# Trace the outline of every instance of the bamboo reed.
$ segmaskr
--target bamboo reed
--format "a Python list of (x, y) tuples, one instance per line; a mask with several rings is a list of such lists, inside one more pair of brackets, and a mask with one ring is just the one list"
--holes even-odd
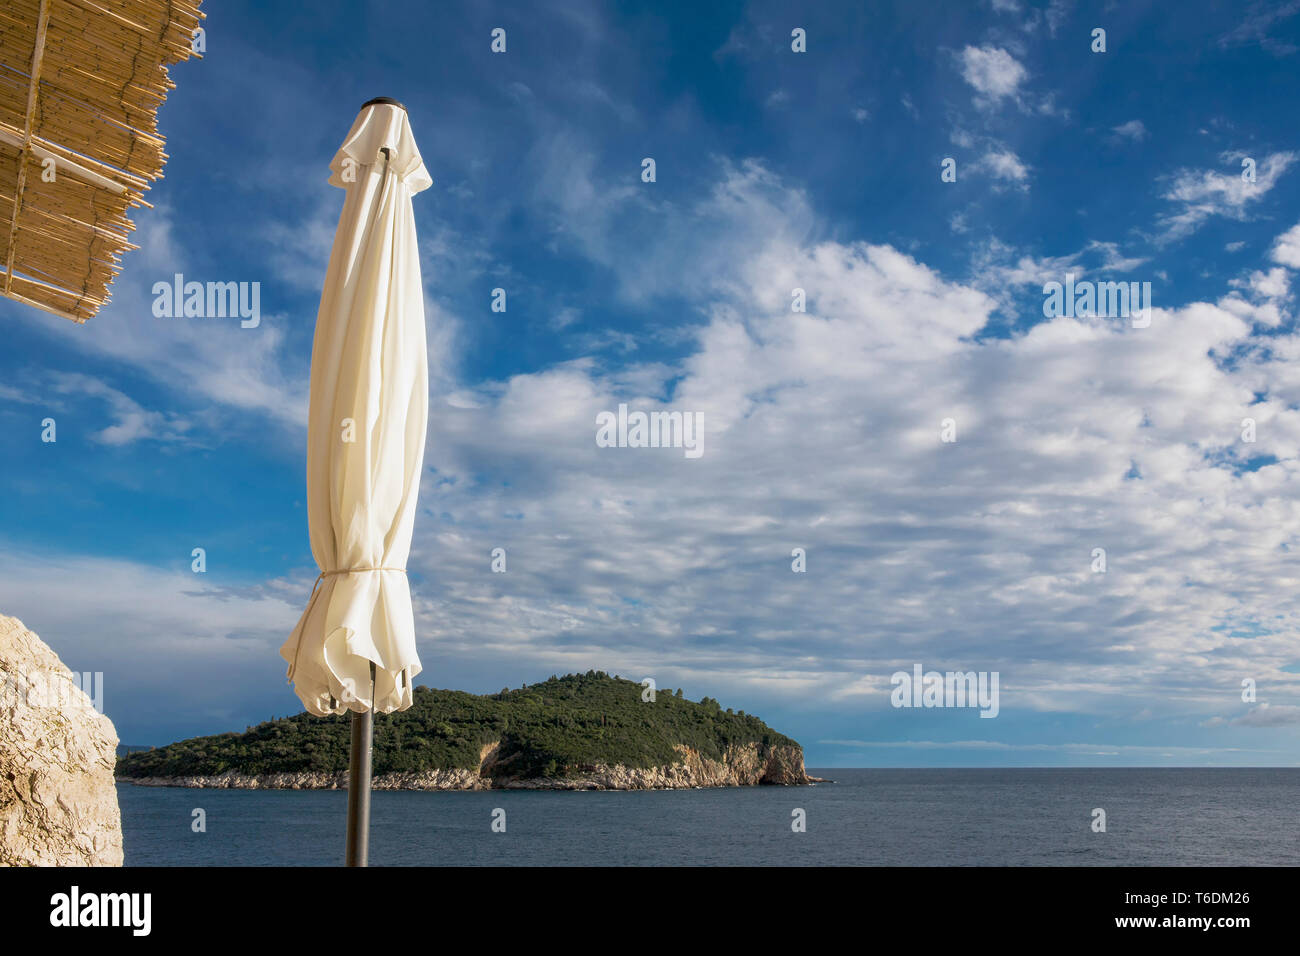
[[(156, 112), (174, 85), (166, 67), (195, 56), (190, 39), (204, 17), (196, 0), (6, 0), (0, 12), (0, 265), (0, 291), (13, 299), (81, 323), (92, 317), (110, 298), (110, 283), (120, 273), (122, 253), (138, 248), (127, 238), (135, 228), (128, 214), (133, 206), (150, 206), (143, 198), (151, 183), (161, 178), (166, 158)], [(52, 183), (43, 175), (51, 162), (56, 174)]]

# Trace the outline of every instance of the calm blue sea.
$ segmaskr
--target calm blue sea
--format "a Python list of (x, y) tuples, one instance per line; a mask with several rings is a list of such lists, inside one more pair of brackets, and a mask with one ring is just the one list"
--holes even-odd
[[(372, 806), (371, 865), (1158, 865), (1299, 865), (1300, 856), (1300, 769), (813, 769), (808, 772), (837, 782), (813, 787), (639, 792), (375, 792)], [(347, 795), (340, 791), (240, 791), (145, 788), (119, 783), (127, 865), (335, 865), (342, 862)], [(1091, 832), (1092, 810), (1105, 809), (1107, 832)], [(206, 833), (192, 832), (195, 808), (205, 810)], [(806, 813), (806, 832), (791, 831), (796, 808)], [(495, 809), (505, 810), (505, 833), (492, 832)]]

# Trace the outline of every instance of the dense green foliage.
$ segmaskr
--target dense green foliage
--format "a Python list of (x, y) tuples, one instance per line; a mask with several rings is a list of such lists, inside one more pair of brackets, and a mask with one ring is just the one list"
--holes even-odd
[[(493, 775), (518, 777), (559, 776), (600, 763), (652, 768), (672, 763), (678, 757), (674, 745), (683, 744), (717, 760), (728, 745), (755, 742), (763, 746), (798, 745), (754, 716), (722, 709), (716, 700), (690, 701), (665, 689), (644, 702), (642, 685), (592, 670), (486, 696), (416, 687), (413, 706), (405, 712), (376, 716), (373, 746), (374, 773), (461, 768), (478, 769), (483, 746), (501, 741)], [(349, 721), (346, 715), (321, 718), (305, 714), (265, 722), (241, 734), (230, 733), (192, 739), (119, 758), (117, 774), (130, 777), (212, 775), (230, 771), (252, 775), (280, 772), (334, 772), (348, 769)]]

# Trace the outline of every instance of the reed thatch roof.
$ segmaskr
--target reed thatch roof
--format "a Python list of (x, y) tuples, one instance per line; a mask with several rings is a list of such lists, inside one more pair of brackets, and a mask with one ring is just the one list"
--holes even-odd
[(165, 66), (193, 56), (192, 37), (202, 18), (198, 0), (1, 0), (0, 5), (0, 269), (0, 293), (83, 324), (105, 303), (123, 251), (134, 248), (127, 238), (134, 227), (126, 214), (133, 205), (148, 205), (142, 198), (150, 182), (160, 178), (166, 157), (164, 141), (157, 131), (156, 111), (173, 86)]

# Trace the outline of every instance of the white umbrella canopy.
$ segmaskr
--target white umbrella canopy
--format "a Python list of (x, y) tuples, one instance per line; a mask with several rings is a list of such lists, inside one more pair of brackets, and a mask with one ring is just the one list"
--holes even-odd
[(329, 183), (347, 191), (322, 292), (313, 345), (307, 457), (307, 506), (312, 553), (321, 571), (305, 610), (280, 653), (289, 663), (287, 676), (307, 710), (314, 714), (403, 710), (412, 704), (412, 680), (420, 671), (409, 586), (406, 572), (424, 452), (427, 417), (427, 358), (422, 285), (411, 197), (432, 185), (413, 137), (405, 109), (394, 101), (381, 99), (365, 104), (330, 165)]

